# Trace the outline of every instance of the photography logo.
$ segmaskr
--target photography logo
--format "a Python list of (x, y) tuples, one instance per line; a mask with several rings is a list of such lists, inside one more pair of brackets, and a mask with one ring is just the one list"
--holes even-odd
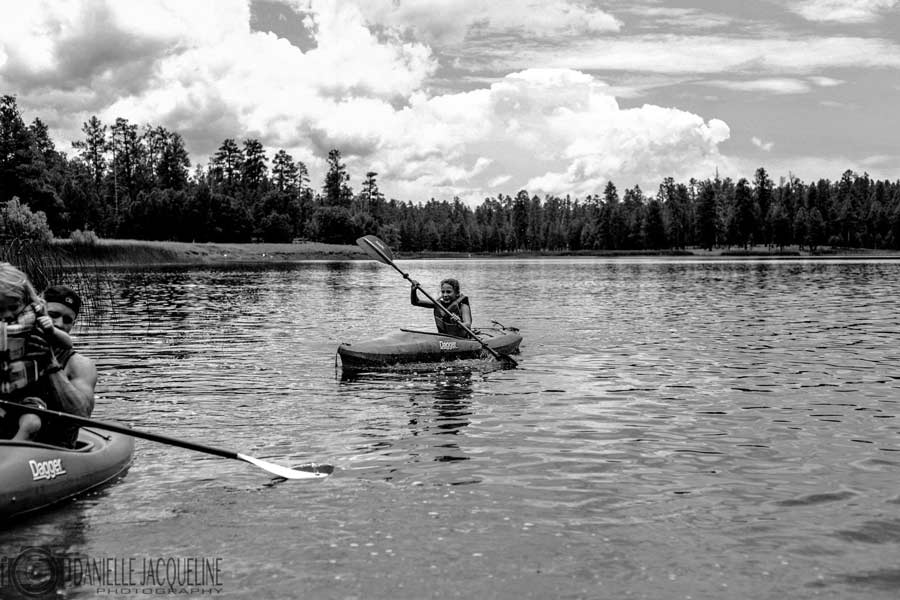
[(25, 596), (37, 597), (44, 596), (55, 591), (61, 586), (63, 573), (61, 564), (48, 549), (39, 547), (28, 547), (8, 563), (8, 571), (7, 576), (12, 588)]
[(183, 596), (223, 594), (221, 557), (184, 556), (93, 556), (53, 551), (46, 547), (25, 547), (17, 556), (0, 556), (0, 600), (6, 599), (11, 591), (14, 598), (40, 598), (55, 597), (69, 589), (90, 590), (96, 596), (148, 595), (153, 596), (176, 595)]

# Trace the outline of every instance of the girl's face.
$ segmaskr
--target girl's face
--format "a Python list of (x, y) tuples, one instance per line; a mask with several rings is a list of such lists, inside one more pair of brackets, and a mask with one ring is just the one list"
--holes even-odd
[(20, 297), (5, 295), (0, 295), (0, 319), (8, 323), (14, 323), (17, 317), (22, 311), (24, 308), (24, 302)]
[(453, 286), (448, 283), (441, 284), (441, 300), (445, 303), (449, 303), (455, 300), (457, 296), (456, 292), (454, 291)]

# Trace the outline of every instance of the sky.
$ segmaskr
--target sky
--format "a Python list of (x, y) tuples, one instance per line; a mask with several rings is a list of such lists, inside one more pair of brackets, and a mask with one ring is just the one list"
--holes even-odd
[(474, 205), (499, 194), (566, 195), (577, 198), (600, 193), (611, 180), (621, 192), (636, 185), (652, 196), (665, 176), (681, 182), (718, 176), (751, 179), (760, 166), (777, 182), (792, 175), (804, 181), (837, 180), (847, 170), (895, 181), (900, 173), (900, 0), (140, 0), (0, 0), (0, 93), (15, 95), (26, 123), (38, 117), (47, 124), (59, 150), (73, 156), (72, 141), (84, 138), (80, 127), (93, 115), (110, 124), (120, 117), (138, 125), (162, 126), (181, 134), (194, 164), (205, 164), (226, 138), (260, 140), (271, 158), (282, 148), (308, 167), (312, 187), (321, 188), (329, 150), (339, 149), (357, 192), (368, 171), (376, 172), (380, 190), (389, 198), (413, 202), (460, 199)]

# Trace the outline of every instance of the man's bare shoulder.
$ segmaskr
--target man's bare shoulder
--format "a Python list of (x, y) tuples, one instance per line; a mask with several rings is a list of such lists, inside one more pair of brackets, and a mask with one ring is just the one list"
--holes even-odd
[(70, 357), (66, 364), (66, 371), (70, 374), (74, 372), (83, 372), (87, 370), (95, 371), (96, 369), (94, 362), (88, 357), (75, 351)]

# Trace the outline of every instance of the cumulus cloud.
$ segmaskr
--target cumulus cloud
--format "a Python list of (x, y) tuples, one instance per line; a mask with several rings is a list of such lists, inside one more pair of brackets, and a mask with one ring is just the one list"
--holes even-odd
[(48, 124), (62, 128), (69, 139), (75, 138), (80, 124), (93, 113), (110, 122), (121, 115), (134, 122), (160, 124), (183, 132), (192, 151), (209, 154), (211, 141), (229, 136), (256, 135), (266, 144), (300, 145), (309, 136), (325, 145), (342, 143), (351, 124), (357, 131), (381, 113), (392, 113), (391, 101), (405, 98), (421, 88), (436, 66), (429, 47), (392, 38), (379, 40), (364, 24), (361, 13), (351, 4), (314, 1), (311, 21), (318, 47), (305, 53), (285, 40), (268, 33), (250, 31), (247, 0), (221, 0), (197, 2), (166, 0), (136, 4), (111, 0), (88, 0), (79, 3), (34, 2), (0, 25), (0, 45), (5, 59), (0, 69), (0, 84), (19, 93), (20, 103), (43, 115), (50, 110), (67, 120)]
[(506, 120), (506, 133), (511, 145), (534, 149), (545, 161), (559, 165), (530, 178), (524, 186), (529, 192), (586, 194), (599, 192), (607, 181), (614, 180), (621, 186), (642, 185), (645, 189), (667, 176), (693, 176), (713, 173), (717, 164), (726, 160), (718, 153), (718, 145), (730, 137), (727, 124), (715, 118), (706, 123), (701, 117), (685, 111), (649, 105), (628, 109), (621, 109), (602, 83), (583, 73), (567, 70), (533, 70), (508, 76), (501, 84), (492, 87), (492, 92), (515, 110)]
[[(501, 186), (541, 193), (595, 194), (610, 179), (622, 185), (652, 186), (665, 176), (707, 176), (726, 162), (717, 147), (731, 135), (726, 123), (676, 109), (647, 105), (622, 110), (613, 89), (589, 74), (570, 68), (522, 69), (467, 90), (435, 95), (429, 84), (438, 67), (432, 47), (416, 41), (399, 26), (405, 21), (437, 38), (449, 34), (437, 29), (460, 15), (468, 31), (491, 21), (535, 31), (614, 31), (619, 24), (606, 13), (562, 0), (514, 10), (509, 2), (363, 2), (359, 3), (306, 0), (294, 6), (315, 44), (305, 50), (272, 33), (250, 30), (250, 11), (246, 0), (161, 0), (137, 4), (108, 0), (27, 3), (0, 25), (0, 86), (18, 94), (20, 107), (48, 122), (62, 149), (69, 150), (68, 141), (81, 138), (80, 125), (95, 114), (108, 123), (121, 116), (137, 124), (162, 125), (182, 134), (195, 162), (205, 162), (226, 137), (259, 139), (271, 151), (283, 148), (308, 165), (312, 182), (322, 181), (326, 152), (337, 147), (355, 178), (370, 170), (376, 171), (385, 194), (404, 200), (460, 197), (478, 202)], [(447, 13), (434, 19), (428, 9)]]
[[(180, 43), (208, 44), (212, 41), (205, 36), (226, 37), (247, 15), (243, 3), (225, 0), (222, 12), (216, 11), (209, 20), (202, 19), (196, 3), (177, 8), (167, 2), (137, 6), (132, 3), (106, 2), (79, 2), (63, 3), (40, 1), (3, 7), (5, 17), (0, 23), (0, 40), (5, 58), (0, 75), (3, 82), (27, 94), (53, 89), (68, 91), (91, 91), (95, 105), (100, 106), (109, 98), (122, 93), (139, 93), (152, 84), (158, 62)], [(188, 26), (196, 21), (197, 27)]]
[(876, 21), (898, 4), (898, 0), (803, 0), (789, 5), (790, 9), (807, 20), (819, 22), (855, 23), (867, 23)]
[[(664, 176), (708, 176), (728, 160), (719, 154), (718, 145), (730, 137), (729, 127), (716, 118), (706, 122), (697, 115), (675, 109), (649, 105), (622, 110), (607, 85), (589, 75), (574, 70), (540, 69), (513, 73), (483, 89), (433, 97), (419, 96), (392, 118), (379, 121), (384, 124), (377, 158), (368, 164), (393, 188), (420, 199), (461, 197), (479, 202), (489, 190), (511, 194), (523, 188), (532, 193), (577, 194), (597, 193), (609, 179), (624, 185), (653, 186)], [(511, 186), (504, 191), (497, 186)]]
[[(507, 194), (524, 188), (533, 193), (584, 194), (597, 192), (611, 178), (623, 185), (653, 185), (666, 176), (710, 174), (725, 161), (716, 147), (730, 136), (729, 127), (715, 118), (706, 123), (701, 117), (681, 110), (648, 105), (622, 110), (604, 83), (576, 70), (555, 69), (514, 72), (485, 89), (430, 98), (421, 97), (397, 114), (384, 133), (376, 167), (384, 180), (401, 181), (408, 192), (419, 189), (418, 197), (449, 197), (470, 194), (469, 200), (481, 200), (484, 190), (510, 184)], [(492, 153), (489, 159), (479, 154), (485, 150)]]
[(774, 142), (765, 142), (759, 138), (754, 135), (751, 139), (751, 143), (758, 148), (764, 151), (769, 152), (774, 148)]

